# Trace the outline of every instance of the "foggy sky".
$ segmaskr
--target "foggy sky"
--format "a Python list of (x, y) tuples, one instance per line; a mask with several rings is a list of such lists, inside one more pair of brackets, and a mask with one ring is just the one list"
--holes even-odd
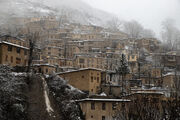
[[(18, 15), (22, 16), (23, 15), (28, 16), (33, 10), (35, 8), (37, 9), (36, 12), (40, 10), (38, 8), (42, 5), (55, 8), (56, 9), (60, 9), (64, 6), (71, 8), (73, 8), (73, 11), (79, 10), (88, 13), (92, 13), (88, 15), (93, 15), (101, 17), (104, 21), (105, 18), (111, 18), (106, 16), (105, 17), (100, 14), (101, 13), (97, 14), (99, 12), (93, 10), (89, 5), (90, 5), (95, 8), (112, 13), (119, 17), (121, 19), (126, 21), (127, 20), (132, 20), (132, 19), (136, 20), (146, 28), (148, 29), (152, 29), (159, 36), (156, 36), (160, 38), (160, 33), (162, 29), (161, 22), (168, 18), (174, 19), (176, 22), (177, 27), (180, 29), (180, 0), (37, 0), (0, 0), (0, 20), (1, 22), (4, 18), (4, 22), (6, 22), (8, 18), (12, 16), (12, 15), (16, 16)], [(46, 8), (43, 7), (45, 12)], [(88, 4), (84, 4), (85, 1)], [(33, 4), (30, 3), (33, 2)], [(30, 1), (32, 2), (27, 2)]]
[(159, 34), (162, 28), (161, 24), (162, 22), (163, 21), (168, 18), (174, 19), (176, 22), (177, 27), (180, 28), (180, 0), (84, 0), (82, 1), (86, 2), (92, 6), (99, 9), (112, 13), (116, 15), (123, 20), (132, 20), (132, 19), (136, 20), (140, 23), (146, 28), (149, 28), (156, 32), (157, 36), (159, 36)]

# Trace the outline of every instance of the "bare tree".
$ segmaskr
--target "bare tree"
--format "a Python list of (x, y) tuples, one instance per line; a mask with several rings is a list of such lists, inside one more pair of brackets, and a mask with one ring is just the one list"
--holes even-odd
[(153, 32), (151, 29), (144, 29), (144, 28), (141, 24), (134, 20), (131, 21), (125, 22), (124, 23), (123, 28), (124, 32), (128, 34), (130, 38), (154, 38), (155, 36), (154, 30)]
[(35, 48), (36, 42), (39, 37), (39, 33), (35, 32), (37, 33), (29, 33), (27, 36), (29, 44), (29, 54), (28, 65), (27, 72), (30, 72), (31, 67), (33, 59), (33, 52)]
[(115, 17), (113, 18), (107, 22), (107, 26), (110, 30), (115, 31), (119, 31), (121, 29), (122, 25), (122, 21), (120, 20), (118, 19), (120, 18)]
[(125, 22), (123, 26), (125, 28), (123, 28), (125, 33), (126, 33), (130, 36), (128, 37), (135, 38), (140, 38), (141, 36), (141, 34), (143, 30), (143, 28), (141, 24), (134, 20), (127, 22)]
[(141, 34), (142, 37), (145, 38), (155, 38), (155, 34), (154, 31), (153, 31), (149, 29), (144, 29)]
[(171, 50), (176, 48), (177, 43), (180, 41), (180, 31), (175, 25), (175, 24), (174, 20), (170, 19), (168, 19), (162, 22), (163, 29), (162, 32), (162, 38), (167, 45), (168, 43), (168, 45), (171, 49)]

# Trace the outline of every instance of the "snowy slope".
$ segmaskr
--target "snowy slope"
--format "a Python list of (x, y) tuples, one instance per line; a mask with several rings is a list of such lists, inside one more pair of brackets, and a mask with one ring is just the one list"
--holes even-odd
[(80, 0), (35, 0), (0, 0), (0, 17), (3, 18), (8, 18), (14, 16), (24, 16), (28, 17), (29, 16), (37, 16), (41, 15), (42, 16), (46, 15), (50, 15), (54, 14), (59, 16), (63, 14), (67, 15), (70, 20), (71, 21), (80, 23), (85, 24), (89, 24), (102, 25), (104, 24), (114, 16), (110, 14), (100, 10), (96, 9), (92, 7)]

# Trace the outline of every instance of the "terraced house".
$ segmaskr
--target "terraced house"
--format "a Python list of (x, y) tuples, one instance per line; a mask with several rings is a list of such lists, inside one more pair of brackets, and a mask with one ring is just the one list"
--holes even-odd
[(90, 94), (97, 94), (100, 90), (100, 88), (101, 82), (105, 80), (106, 76), (105, 71), (104, 73), (101, 69), (89, 68), (84, 68), (82, 69), (76, 70), (64, 72), (58, 74), (59, 76), (68, 81), (68, 83), (74, 87), (75, 87), (81, 90)]
[[(0, 64), (4, 64), (12, 66), (26, 66), (28, 62), (28, 55), (29, 49), (28, 46), (27, 48), (24, 41), (14, 37), (8, 36), (8, 38), (7, 39), (3, 38), (6, 36), (4, 36), (0, 38)], [(23, 46), (24, 44), (25, 46)]]

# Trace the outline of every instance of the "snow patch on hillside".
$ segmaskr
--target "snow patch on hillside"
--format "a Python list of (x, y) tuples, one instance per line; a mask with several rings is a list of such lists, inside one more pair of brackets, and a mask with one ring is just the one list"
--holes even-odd
[(48, 96), (48, 90), (47, 92), (48, 89), (47, 84), (44, 78), (42, 78), (43, 82), (44, 96), (45, 97), (46, 109), (50, 116), (51, 116), (54, 111), (52, 107), (51, 108), (51, 104)]
[(65, 15), (68, 17), (69, 21), (84, 24), (88, 24), (97, 25), (101, 26), (104, 25), (115, 16), (111, 14), (97, 9), (92, 7), (86, 3), (81, 0), (41, 0), (37, 1), (33, 0), (1, 0), (0, 5), (0, 17), (4, 18), (2, 19), (7, 19), (10, 17), (24, 17), (37, 16), (56, 15), (58, 16)]

